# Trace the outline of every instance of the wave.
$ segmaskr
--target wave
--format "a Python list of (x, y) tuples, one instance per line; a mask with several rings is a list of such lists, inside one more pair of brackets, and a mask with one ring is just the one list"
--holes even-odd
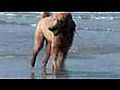
[(120, 32), (119, 28), (107, 27), (102, 26), (104, 27), (100, 26), (102, 27), (93, 27), (81, 25), (77, 25), (76, 30), (85, 31), (83, 30), (92, 31), (100, 31), (113, 32)]
[(0, 58), (9, 58), (22, 57), (27, 56), (31, 56), (31, 54), (2, 54), (1, 53)]
[(75, 19), (85, 19), (98, 20), (120, 20), (120, 19), (119, 15), (118, 17), (108, 16), (98, 16), (100, 17), (94, 16), (89, 16), (83, 15), (85, 16), (76, 16), (78, 17), (74, 16), (72, 17)]
[(109, 54), (120, 53), (120, 47), (115, 45), (95, 45), (97, 46), (87, 47), (82, 47), (78, 49), (77, 47), (77, 49), (73, 49), (73, 48), (69, 51), (69, 55), (75, 56), (84, 55), (95, 54), (100, 55), (105, 54)]
[[(120, 30), (115, 29), (117, 30), (111, 28), (99, 27), (87, 27), (83, 25), (77, 25), (76, 30), (83, 30), (96, 31), (107, 31), (112, 32), (110, 31), (115, 32), (120, 32)], [(13, 21), (0, 20), (0, 24), (6, 24), (19, 25), (28, 26), (32, 27), (36, 27), (37, 23), (25, 23)]]
[(28, 26), (35, 27), (37, 25), (34, 23), (30, 24), (32, 23), (24, 23), (20, 22), (12, 21), (0, 20), (0, 24), (7, 24), (20, 25)]
[[(35, 27), (37, 23), (42, 12), (0, 12), (0, 24), (10, 24), (23, 25), (28, 26)], [(120, 20), (120, 13), (118, 12), (71, 12), (73, 16), (73, 19), (75, 19), (75, 21), (78, 21), (82, 19), (85, 20)], [(81, 26), (80, 28), (78, 24), (78, 29), (98, 31), (112, 31), (111, 28), (99, 28), (93, 27), (95, 28), (83, 27), (81, 29)]]
[[(73, 16), (73, 18), (87, 19), (106, 19), (115, 20), (113, 19), (117, 20), (115, 19), (120, 19), (120, 12), (71, 12)], [(9, 16), (11, 16), (16, 17), (20, 15), (25, 16), (29, 16), (27, 17), (35, 15), (35, 18), (37, 15), (37, 17), (41, 15), (43, 12), (0, 12), (0, 15)]]

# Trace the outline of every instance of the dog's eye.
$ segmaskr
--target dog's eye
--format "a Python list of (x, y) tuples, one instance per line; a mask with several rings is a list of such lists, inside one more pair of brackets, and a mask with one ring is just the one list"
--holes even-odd
[(65, 22), (65, 20), (60, 20), (57, 22), (61, 23)]
[(65, 22), (67, 21), (63, 19), (62, 21), (61, 19), (61, 23)]
[(57, 20), (58, 23), (61, 23), (61, 20)]
[(56, 19), (57, 18), (53, 18), (54, 22)]

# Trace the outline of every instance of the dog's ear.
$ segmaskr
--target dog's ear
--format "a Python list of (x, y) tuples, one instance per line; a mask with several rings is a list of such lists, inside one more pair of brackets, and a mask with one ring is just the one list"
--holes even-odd
[(71, 32), (74, 32), (76, 29), (76, 25), (74, 21), (70, 19), (69, 20), (67, 26)]
[(72, 19), (72, 17), (71, 13), (67, 13), (69, 14), (67, 15), (69, 19)]
[(41, 16), (41, 18), (42, 18), (48, 17), (52, 14), (48, 12), (44, 12)]
[(67, 13), (65, 19), (66, 21), (71, 20), (72, 20), (72, 16), (71, 13)]

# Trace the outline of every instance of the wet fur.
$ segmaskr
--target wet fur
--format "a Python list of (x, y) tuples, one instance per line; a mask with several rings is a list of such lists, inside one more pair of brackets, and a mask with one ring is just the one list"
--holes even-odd
[[(44, 41), (46, 41), (46, 53), (43, 59), (42, 60), (42, 68), (44, 73), (46, 71), (45, 68), (48, 61), (51, 56), (52, 64), (52, 69), (54, 74), (56, 73), (57, 69), (58, 69), (64, 65), (64, 61), (67, 55), (68, 51), (70, 48), (71, 47), (74, 35), (75, 27), (76, 26), (72, 18), (72, 15), (69, 13), (53, 13), (53, 14), (46, 12), (44, 12), (37, 26), (35, 33), (35, 37), (33, 53), (31, 62), (31, 66), (34, 67), (36, 59), (37, 56), (39, 52), (42, 48), (44, 44)], [(57, 33), (59, 34), (55, 36), (52, 30), (55, 30), (53, 29), (57, 27), (60, 31), (60, 33)], [(58, 23), (58, 21), (61, 21), (61, 23)]]

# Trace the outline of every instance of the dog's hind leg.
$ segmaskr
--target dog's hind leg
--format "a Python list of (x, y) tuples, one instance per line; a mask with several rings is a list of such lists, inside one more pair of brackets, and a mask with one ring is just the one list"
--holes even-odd
[(43, 34), (41, 34), (43, 33), (39, 31), (39, 32), (36, 31), (35, 39), (34, 43), (33, 56), (32, 54), (31, 66), (34, 67), (36, 59), (37, 56), (40, 50), (43, 46), (44, 42), (44, 38), (45, 39)]
[(42, 61), (42, 71), (43, 69), (42, 73), (46, 73), (46, 65), (50, 57), (51, 51), (51, 42), (46, 40), (46, 53)]

